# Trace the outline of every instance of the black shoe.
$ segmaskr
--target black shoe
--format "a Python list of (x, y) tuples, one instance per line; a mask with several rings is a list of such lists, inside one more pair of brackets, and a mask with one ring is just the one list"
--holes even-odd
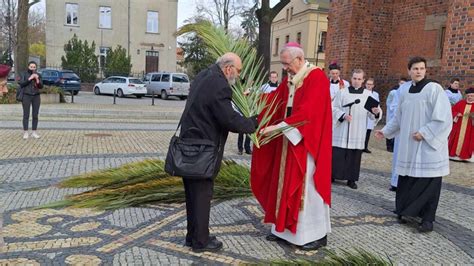
[(268, 235), (264, 238), (268, 241), (274, 242), (277, 241), (282, 240), (282, 239), (273, 234), (270, 234)]
[(363, 152), (366, 153), (371, 153), (371, 151), (367, 149), (364, 149)]
[(357, 183), (356, 185), (355, 181), (347, 181), (347, 186), (351, 188), (352, 189), (357, 189)]
[(251, 155), (252, 153), (252, 151), (245, 151), (246, 154)]
[(432, 232), (433, 230), (433, 224), (432, 222), (424, 221), (423, 221), (421, 225), (418, 227), (418, 231), (421, 233), (423, 233)]
[(238, 155), (243, 155), (243, 151), (238, 151)]
[(403, 219), (402, 215), (398, 215), (397, 218), (397, 222), (400, 224), (405, 224), (408, 222), (404, 219)]
[[(190, 240), (186, 240), (185, 242), (185, 246), (190, 247), (192, 246), (192, 241)], [(210, 237), (210, 241), (216, 240), (217, 239), (216, 236), (210, 236), (209, 239)]]
[(308, 251), (312, 250), (316, 250), (322, 247), (327, 246), (327, 236), (324, 237), (318, 240), (311, 242), (299, 247), (302, 250)]
[(206, 246), (201, 248), (197, 248), (193, 247), (192, 250), (194, 252), (199, 253), (208, 251), (212, 252), (215, 252), (223, 248), (223, 244), (222, 242), (217, 240), (218, 239), (212, 239)]
[(397, 191), (397, 187), (393, 186), (392, 185), (389, 189), (389, 191), (396, 192)]

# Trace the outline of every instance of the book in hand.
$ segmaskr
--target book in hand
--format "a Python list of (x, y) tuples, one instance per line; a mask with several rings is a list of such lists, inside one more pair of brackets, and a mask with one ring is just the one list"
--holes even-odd
[(366, 103), (364, 104), (364, 108), (368, 111), (372, 113), (372, 108), (380, 106), (379, 105), (379, 101), (378, 101), (372, 97), (370, 95), (367, 99)]

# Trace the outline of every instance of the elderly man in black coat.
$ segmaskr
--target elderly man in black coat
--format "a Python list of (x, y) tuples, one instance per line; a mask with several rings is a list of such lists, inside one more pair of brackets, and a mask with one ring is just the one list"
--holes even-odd
[[(224, 147), (229, 131), (237, 133), (252, 133), (256, 130), (257, 124), (256, 117), (246, 118), (234, 110), (231, 103), (232, 92), (231, 85), (235, 84), (242, 68), (241, 58), (233, 53), (226, 53), (212, 65), (198, 74), (191, 85), (190, 92), (184, 114), (186, 114), (181, 120), (181, 135), (186, 132), (186, 137), (193, 138), (201, 138), (213, 141), (219, 146), (218, 165), (212, 178), (193, 179), (183, 176), (186, 200), (187, 224), (186, 246), (190, 246), (194, 252), (216, 251), (222, 248), (222, 242), (209, 235), (209, 220), (211, 201), (213, 194), (214, 179), (218, 172), (223, 157)], [(188, 131), (191, 127), (193, 130)]]

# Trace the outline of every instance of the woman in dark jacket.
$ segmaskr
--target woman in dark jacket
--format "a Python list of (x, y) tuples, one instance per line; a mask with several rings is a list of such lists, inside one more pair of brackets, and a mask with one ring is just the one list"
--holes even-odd
[(28, 65), (28, 70), (20, 75), (19, 85), (23, 91), (22, 105), (23, 107), (23, 126), (24, 132), (23, 139), (27, 139), (29, 137), (28, 132), (28, 127), (30, 111), (30, 106), (32, 106), (32, 132), (31, 137), (38, 139), (40, 136), (36, 133), (38, 122), (38, 117), (40, 104), (41, 102), (39, 89), (43, 87), (41, 76), (36, 72), (37, 66), (36, 62), (31, 61)]

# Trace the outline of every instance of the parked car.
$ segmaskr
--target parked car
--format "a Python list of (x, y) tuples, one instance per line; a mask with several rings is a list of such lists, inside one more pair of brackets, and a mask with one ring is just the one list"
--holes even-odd
[(186, 99), (189, 93), (190, 84), (189, 79), (187, 75), (183, 73), (154, 72), (145, 74), (144, 81), (147, 86), (147, 94), (149, 95), (153, 94), (158, 95), (164, 100), (168, 99), (169, 96), (177, 96), (181, 99)]
[(76, 96), (81, 89), (81, 82), (80, 78), (77, 74), (70, 70), (63, 70), (51, 69), (45, 68), (47, 69), (41, 69), (37, 72), (42, 76), (43, 84), (46, 85), (50, 85), (59, 87), (63, 89), (63, 91), (71, 92)]
[(146, 95), (147, 91), (146, 84), (139, 79), (133, 77), (115, 76), (111, 76), (98, 83), (94, 87), (94, 92), (96, 95), (105, 94), (114, 94), (115, 89), (117, 96), (121, 97), (125, 97), (129, 95), (135, 95), (138, 99)]

